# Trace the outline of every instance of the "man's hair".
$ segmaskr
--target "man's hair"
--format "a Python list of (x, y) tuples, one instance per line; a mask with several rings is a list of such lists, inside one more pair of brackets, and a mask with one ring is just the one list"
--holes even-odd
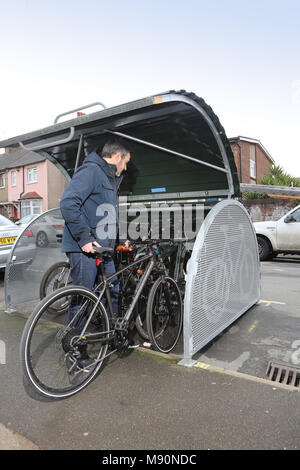
[(121, 152), (121, 158), (124, 158), (130, 151), (126, 145), (120, 140), (114, 139), (110, 139), (112, 140), (107, 141), (105, 145), (103, 147), (101, 153), (102, 158), (110, 158), (115, 154), (118, 152)]

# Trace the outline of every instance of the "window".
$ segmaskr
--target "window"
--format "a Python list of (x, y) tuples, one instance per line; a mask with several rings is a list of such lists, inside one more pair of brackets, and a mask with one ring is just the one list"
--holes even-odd
[(37, 168), (29, 168), (27, 172), (27, 183), (32, 183), (37, 182)]
[(250, 177), (256, 179), (256, 165), (255, 161), (251, 160), (250, 161)]
[(33, 214), (36, 215), (41, 214), (42, 210), (42, 200), (38, 199), (33, 199), (29, 200), (23, 201), (21, 203), (21, 214), (22, 218), (25, 216)]
[(16, 171), (12, 171), (11, 174), (11, 186), (16, 186)]
[(5, 188), (5, 173), (1, 173), (3, 174), (0, 174), (0, 188)]
[(291, 215), (293, 216), (295, 222), (300, 222), (300, 209), (295, 210)]

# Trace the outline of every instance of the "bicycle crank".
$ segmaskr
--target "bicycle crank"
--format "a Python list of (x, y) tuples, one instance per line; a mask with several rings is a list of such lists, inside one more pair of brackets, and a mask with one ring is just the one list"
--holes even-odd
[(129, 338), (128, 334), (129, 326), (127, 321), (122, 318), (116, 320), (114, 327), (115, 332), (114, 343), (116, 349), (120, 352), (121, 352), (127, 349), (129, 345)]

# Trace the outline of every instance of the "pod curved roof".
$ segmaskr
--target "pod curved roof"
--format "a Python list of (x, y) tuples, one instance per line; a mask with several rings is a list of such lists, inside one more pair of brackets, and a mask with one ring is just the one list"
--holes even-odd
[(38, 153), (52, 161), (69, 180), (78, 166), (82, 163), (86, 155), (92, 150), (101, 149), (105, 142), (113, 136), (124, 139), (130, 149), (132, 158), (121, 186), (121, 194), (126, 195), (132, 200), (146, 199), (185, 198), (204, 196), (236, 197), (240, 195), (240, 188), (233, 154), (224, 130), (218, 118), (209, 105), (201, 98), (194, 94), (183, 90), (165, 92), (138, 100), (81, 116), (70, 120), (55, 123), (51, 126), (0, 142), (0, 147), (21, 147)]

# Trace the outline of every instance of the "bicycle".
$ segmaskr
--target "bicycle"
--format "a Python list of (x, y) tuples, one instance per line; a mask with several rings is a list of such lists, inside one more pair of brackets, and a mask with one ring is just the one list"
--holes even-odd
[[(148, 332), (153, 348), (161, 352), (169, 353), (177, 344), (182, 328), (182, 299), (179, 287), (174, 279), (169, 276), (161, 254), (162, 243), (152, 242), (146, 244), (146, 254), (107, 278), (103, 266), (103, 259), (114, 250), (107, 248), (95, 248), (95, 262), (99, 265), (102, 280), (93, 291), (80, 286), (66, 286), (54, 292), (39, 303), (27, 321), (21, 339), (21, 359), (24, 376), (28, 384), (40, 395), (50, 398), (66, 398), (77, 393), (85, 387), (98, 375), (105, 365), (108, 358), (115, 353), (122, 354), (130, 349), (131, 344), (132, 324), (134, 320), (134, 309), (146, 284), (150, 278), (151, 285), (146, 310), (146, 319)], [(136, 269), (141, 263), (145, 265), (145, 269), (136, 286), (133, 298), (120, 317), (116, 317), (113, 311), (109, 288), (116, 277), (128, 270)], [(67, 321), (67, 314), (52, 314), (49, 310), (53, 304), (62, 299), (68, 303), (69, 307), (76, 307), (76, 313), (70, 322)], [(84, 353), (93, 361), (85, 368), (80, 365)], [(106, 295), (108, 312), (102, 301), (104, 294)]]
[[(168, 270), (169, 276), (175, 280), (180, 290), (182, 298), (184, 298), (185, 288), (185, 280), (187, 273), (187, 265), (191, 255), (192, 250), (191, 248), (187, 249), (186, 246), (192, 240), (178, 240), (170, 244), (167, 241), (167, 249), (164, 253), (164, 264)], [(151, 341), (147, 330), (146, 311), (146, 307), (150, 292), (151, 284), (148, 282), (145, 286), (142, 294), (139, 300), (138, 307), (138, 311), (135, 324), (137, 330), (140, 336), (146, 341)], [(139, 273), (142, 272), (140, 268)]]
[[(186, 250), (183, 241), (178, 241), (175, 246), (172, 246), (165, 258), (165, 264), (168, 264), (169, 273), (178, 284), (183, 298), (184, 296), (186, 268), (187, 262), (191, 254), (191, 250)], [(72, 284), (70, 272), (70, 264), (66, 261), (60, 261), (51, 266), (46, 272), (43, 277), (40, 286), (40, 301), (52, 292), (64, 286)], [(136, 306), (135, 326), (140, 336), (146, 341), (150, 340), (147, 330), (146, 321), (146, 306), (150, 288), (149, 282), (147, 283), (142, 293)], [(143, 272), (142, 265), (135, 272), (123, 274), (119, 280), (120, 288), (120, 309), (124, 308), (130, 297), (133, 293), (138, 280)], [(145, 251), (143, 244), (135, 245), (135, 250), (131, 247), (128, 249), (121, 246), (116, 246), (115, 263), (118, 272), (121, 267), (129, 264), (131, 259), (136, 260), (142, 257)], [(68, 309), (68, 303), (62, 300), (51, 307), (51, 313), (65, 313)]]
[[(40, 300), (42, 300), (50, 294), (62, 287), (73, 284), (70, 273), (70, 265), (68, 261), (60, 261), (51, 266), (46, 272), (41, 280), (40, 289)], [(137, 269), (135, 273), (124, 273), (119, 280), (120, 288), (120, 309), (122, 309), (130, 296), (134, 291), (135, 286), (142, 272), (142, 269)], [(132, 257), (135, 260), (143, 256), (144, 252), (137, 249), (135, 253), (132, 247), (124, 248), (121, 246), (117, 246), (115, 256), (114, 255), (117, 272), (121, 267), (129, 264)], [(141, 337), (145, 340), (149, 340), (149, 336), (146, 331), (144, 306), (147, 293), (145, 292), (141, 297), (141, 302), (137, 305), (138, 311), (136, 315), (136, 327)], [(49, 306), (48, 311), (54, 314), (57, 313), (64, 313), (68, 311), (68, 304), (63, 298), (61, 302), (58, 301), (50, 307)]]

